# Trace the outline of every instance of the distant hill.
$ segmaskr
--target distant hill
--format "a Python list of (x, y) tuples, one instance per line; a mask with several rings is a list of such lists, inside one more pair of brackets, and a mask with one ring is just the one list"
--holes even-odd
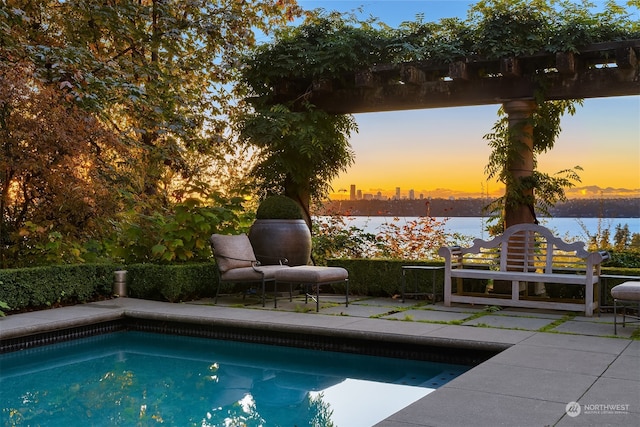
[[(347, 200), (327, 202), (322, 208), (317, 208), (313, 215), (321, 215), (329, 213), (336, 213), (354, 216), (396, 216), (405, 217), (430, 215), (436, 217), (479, 217), (485, 215), (483, 208), (488, 203), (486, 199), (477, 198), (459, 199), (433, 198), (429, 199), (403, 200)], [(640, 198), (608, 198), (606, 199), (571, 199), (566, 202), (557, 204), (549, 213), (554, 217), (597, 218), (640, 218)]]

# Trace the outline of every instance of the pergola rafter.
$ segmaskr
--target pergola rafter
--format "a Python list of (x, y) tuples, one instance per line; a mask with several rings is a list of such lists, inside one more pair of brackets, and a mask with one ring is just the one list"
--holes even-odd
[(462, 58), (448, 63), (418, 62), (393, 65), (378, 65), (359, 72), (346, 73), (338, 78), (326, 79), (290, 79), (274, 84), (273, 93), (269, 95), (271, 104), (306, 99), (327, 112), (341, 114), (498, 104), (513, 100), (534, 99), (538, 93), (546, 100), (555, 100), (640, 95), (640, 39), (589, 45), (576, 52), (542, 53), (534, 55), (485, 60), (478, 58)]

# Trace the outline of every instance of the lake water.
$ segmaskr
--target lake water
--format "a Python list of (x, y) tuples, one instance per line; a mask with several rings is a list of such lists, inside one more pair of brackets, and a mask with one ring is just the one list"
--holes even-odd
[[(598, 235), (598, 230), (602, 231), (608, 229), (612, 240), (617, 225), (628, 225), (631, 234), (640, 233), (640, 218), (541, 218), (540, 224), (550, 229), (563, 238), (577, 239), (583, 241), (588, 241), (590, 236)], [(487, 218), (477, 217), (453, 217), (446, 219), (444, 230), (448, 233), (458, 233), (467, 237), (488, 239), (490, 235), (485, 231)], [(383, 217), (375, 216), (367, 217), (358, 216), (346, 218), (347, 225), (357, 227), (371, 233), (376, 233), (380, 230), (381, 224), (390, 223), (394, 221), (394, 217)], [(400, 217), (396, 224), (400, 225), (418, 219), (418, 217)], [(435, 218), (442, 221), (446, 218)]]

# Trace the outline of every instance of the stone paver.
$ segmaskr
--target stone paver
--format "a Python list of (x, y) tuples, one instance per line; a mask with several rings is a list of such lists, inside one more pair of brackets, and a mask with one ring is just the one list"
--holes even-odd
[(473, 315), (469, 313), (448, 312), (444, 311), (423, 309), (424, 310), (416, 309), (409, 309), (383, 317), (386, 319), (391, 319), (413, 321), (449, 322), (463, 320)]
[[(613, 323), (592, 322), (578, 321), (567, 321), (554, 328), (554, 331), (573, 334), (597, 336), (613, 336)], [(634, 330), (634, 328), (626, 327), (627, 328), (618, 327), (618, 336), (623, 337), (630, 337)]]
[(480, 325), (499, 328), (510, 329), (518, 329), (534, 331), (546, 326), (554, 321), (553, 319), (543, 318), (523, 317), (521, 316), (517, 317), (501, 315), (485, 315), (462, 324), (471, 326)]
[(565, 404), (554, 402), (494, 394), (490, 392), (453, 388), (446, 385), (376, 425), (376, 427), (402, 427), (431, 426), (435, 427), (502, 426), (536, 427), (552, 425), (564, 415)]
[(554, 371), (577, 373), (591, 375), (602, 375), (616, 359), (616, 355), (606, 353), (567, 349), (552, 347), (544, 347), (521, 344), (512, 347), (495, 356), (491, 359), (493, 363), (532, 368), (537, 368)]

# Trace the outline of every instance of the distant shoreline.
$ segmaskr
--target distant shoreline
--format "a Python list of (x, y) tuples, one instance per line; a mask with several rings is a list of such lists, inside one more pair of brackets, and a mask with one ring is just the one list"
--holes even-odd
[[(313, 215), (319, 215), (338, 214), (348, 216), (389, 216), (412, 217), (424, 216), (443, 217), (478, 217), (487, 216), (483, 209), (489, 201), (485, 199), (459, 199), (433, 198), (432, 199), (372, 200), (339, 200), (325, 202), (323, 206), (314, 209)], [(555, 217), (580, 218), (640, 218), (640, 198), (608, 198), (606, 199), (572, 199), (559, 203), (550, 210), (550, 216)], [(541, 217), (545, 217), (541, 213), (537, 213)]]

